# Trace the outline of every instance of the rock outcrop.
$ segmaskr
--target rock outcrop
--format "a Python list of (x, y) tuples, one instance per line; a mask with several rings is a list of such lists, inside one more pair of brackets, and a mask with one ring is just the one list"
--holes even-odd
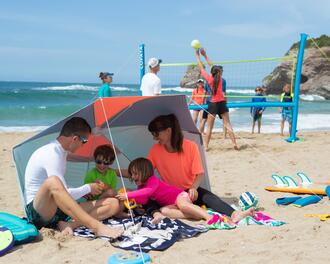
[[(300, 94), (312, 94), (321, 96), (330, 101), (330, 45), (328, 41), (323, 47), (321, 47), (322, 53), (317, 47), (313, 47), (313, 43), (309, 42), (305, 50), (302, 71), (303, 78), (307, 77), (307, 81), (300, 84)], [(283, 85), (291, 82), (292, 66), (290, 62), (284, 61), (279, 66), (274, 69), (272, 73), (264, 78), (263, 84), (266, 88), (266, 94), (281, 94)], [(294, 44), (287, 54), (293, 55), (297, 55), (297, 44)], [(330, 38), (326, 36), (321, 36), (321, 38), (315, 40), (317, 44), (322, 37), (322, 40)]]
[(186, 72), (184, 76), (181, 80), (180, 83), (180, 87), (189, 88), (195, 88), (197, 83), (198, 78), (202, 78), (201, 75), (200, 71), (197, 65), (190, 65), (189, 67), (188, 65)]

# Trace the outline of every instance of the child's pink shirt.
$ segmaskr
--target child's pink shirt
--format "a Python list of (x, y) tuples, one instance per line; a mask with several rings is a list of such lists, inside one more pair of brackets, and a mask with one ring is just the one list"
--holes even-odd
[(174, 186), (172, 186), (160, 180), (160, 179), (153, 175), (148, 179), (146, 183), (138, 187), (138, 190), (127, 193), (129, 199), (135, 199), (138, 204), (146, 204), (149, 198), (157, 202), (161, 206), (173, 205), (176, 204), (176, 200), (178, 195), (184, 191), (184, 190)]

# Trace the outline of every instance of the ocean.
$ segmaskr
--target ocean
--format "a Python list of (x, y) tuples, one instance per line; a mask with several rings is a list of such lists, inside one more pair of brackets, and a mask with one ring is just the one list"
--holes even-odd
[[(45, 82), (14, 82), (0, 81), (0, 132), (40, 131), (89, 104), (97, 98), (97, 94), (100, 84), (98, 83), (67, 83)], [(301, 95), (300, 99), (298, 123), (298, 131), (326, 130), (330, 130), (330, 101), (315, 95)], [(230, 117), (232, 125), (235, 131), (251, 131), (251, 117), (248, 108), (239, 108), (234, 109), (230, 109)], [(263, 114), (262, 125), (262, 132), (273, 133), (279, 133), (281, 116), (277, 108), (267, 108)], [(139, 89), (137, 84), (112, 84), (112, 90), (113, 96), (134, 96), (139, 95)], [(254, 88), (250, 87), (227, 87), (227, 95), (231, 96), (248, 95), (254, 95)], [(163, 86), (162, 94), (183, 94), (190, 96), (192, 90), (171, 86)], [(234, 97), (234, 98), (229, 97), (228, 101), (232, 101), (252, 100), (249, 98), (242, 99)], [(216, 126), (217, 131), (222, 128), (221, 122), (217, 119)]]

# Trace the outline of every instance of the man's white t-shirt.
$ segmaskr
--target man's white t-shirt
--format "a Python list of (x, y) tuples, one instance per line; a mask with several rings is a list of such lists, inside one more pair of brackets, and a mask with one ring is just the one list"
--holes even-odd
[(141, 83), (141, 88), (140, 88), (142, 92), (142, 96), (152, 96), (156, 95), (161, 94), (161, 81), (159, 77), (155, 74), (150, 72), (143, 76)]
[(29, 204), (34, 198), (36, 194), (45, 180), (50, 176), (56, 176), (60, 179), (72, 198), (76, 200), (89, 193), (90, 193), (91, 189), (89, 184), (86, 184), (80, 187), (76, 188), (68, 188), (66, 183), (64, 177), (66, 171), (67, 157), (67, 151), (65, 151), (60, 143), (56, 140), (41, 147), (34, 152), (31, 156), (27, 164), (25, 172), (25, 198), (26, 204)]

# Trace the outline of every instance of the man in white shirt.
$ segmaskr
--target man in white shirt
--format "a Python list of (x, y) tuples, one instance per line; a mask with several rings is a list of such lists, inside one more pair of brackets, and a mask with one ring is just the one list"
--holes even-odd
[[(73, 117), (64, 124), (60, 133), (56, 140), (37, 149), (31, 156), (27, 164), (25, 175), (25, 192), (26, 210), (28, 219), (39, 229), (43, 227), (59, 228), (64, 234), (72, 234), (74, 228), (84, 225), (93, 230), (97, 236), (103, 236), (115, 238), (122, 234), (122, 230), (116, 229), (111, 229), (99, 221), (115, 215), (119, 212), (119, 203), (117, 199), (113, 198), (108, 198), (96, 201), (90, 201), (78, 204), (75, 200), (87, 194), (99, 195), (102, 191), (102, 186), (98, 183), (86, 184), (77, 188), (69, 188), (66, 183), (64, 177), (66, 171), (67, 157), (68, 153), (73, 153), (83, 145), (88, 142), (88, 138), (91, 132), (91, 128), (84, 118), (77, 117)], [(73, 221), (66, 222), (69, 215)]]
[(151, 96), (160, 95), (161, 93), (161, 81), (157, 74), (160, 70), (160, 64), (162, 60), (155, 58), (150, 58), (148, 62), (149, 70), (149, 72), (143, 76), (141, 83), (141, 88), (142, 96)]

